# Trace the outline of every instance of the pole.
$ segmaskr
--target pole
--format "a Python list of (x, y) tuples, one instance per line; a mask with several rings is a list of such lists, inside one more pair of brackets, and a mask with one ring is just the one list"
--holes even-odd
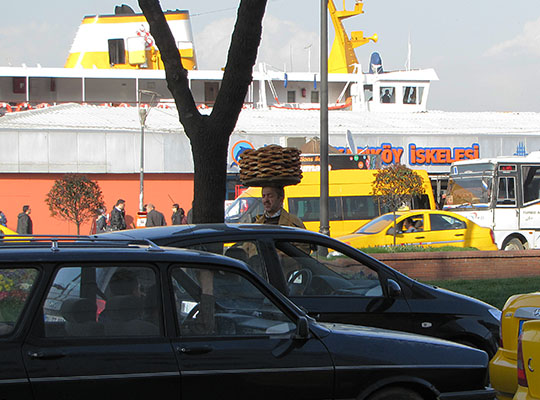
[[(139, 205), (139, 211), (143, 212), (144, 208), (144, 147), (145, 125), (147, 117), (152, 107), (155, 106), (155, 101), (161, 96), (157, 93), (149, 90), (138, 89), (138, 110), (141, 129), (140, 154), (140, 182)], [(142, 95), (151, 96), (151, 99), (146, 107), (142, 107)]]
[(144, 206), (144, 124), (145, 123), (141, 124), (141, 141), (140, 146), (141, 144), (140, 159), (140, 182), (139, 205), (139, 211), (143, 212)]
[(328, 186), (329, 183), (328, 178), (328, 10), (328, 0), (321, 0), (321, 23), (320, 46), (321, 82), (320, 124), (320, 224), (320, 232), (326, 235), (330, 235), (329, 219), (328, 204), (329, 204), (328, 197), (329, 193)]

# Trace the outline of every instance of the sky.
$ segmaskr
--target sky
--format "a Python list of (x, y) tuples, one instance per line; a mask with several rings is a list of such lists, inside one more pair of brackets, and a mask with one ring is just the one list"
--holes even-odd
[[(364, 0), (364, 14), (344, 21), (348, 31), (364, 31), (365, 36), (378, 35), (380, 41), (356, 48), (356, 56), (366, 72), (370, 55), (375, 50), (381, 54), (385, 70), (403, 69), (407, 58), (409, 37), (411, 45), (411, 68), (434, 68), (440, 80), (432, 84), (428, 108), (432, 110), (457, 111), (479, 111), (540, 112), (540, 3), (536, 0), (455, 0), (451, 1), (429, 0)], [(3, 4), (0, 19), (1, 66), (25, 64), (29, 66), (58, 67), (63, 66), (74, 36), (84, 15), (111, 14), (121, 1), (107, 0), (80, 1), (66, 0), (43, 1), (28, 0), (23, 3), (12, 1)], [(264, 62), (279, 70), (298, 71), (319, 71), (320, 0), (268, 0), (263, 26), (263, 38), (257, 62)], [(224, 66), (239, 0), (161, 0), (162, 9), (181, 9), (190, 11), (199, 69), (218, 69)], [(137, 0), (123, 0), (139, 13)], [(353, 9), (355, 0), (344, 0), (347, 9)], [(333, 27), (329, 21), (330, 49), (333, 38)], [(343, 9), (343, 0), (334, 0), (338, 9)]]

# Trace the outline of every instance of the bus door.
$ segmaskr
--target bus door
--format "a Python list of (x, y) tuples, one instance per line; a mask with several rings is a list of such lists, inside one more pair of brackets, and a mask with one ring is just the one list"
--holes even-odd
[(496, 207), (494, 215), (494, 226), (496, 230), (519, 230), (518, 222), (519, 212), (517, 207), (516, 184), (517, 175), (505, 175), (503, 176), (498, 176), (497, 180)]
[(523, 165), (522, 167), (521, 174), (523, 182), (522, 188), (523, 192), (522, 194), (523, 204), (520, 210), (519, 221), (520, 229), (540, 229), (540, 165)]

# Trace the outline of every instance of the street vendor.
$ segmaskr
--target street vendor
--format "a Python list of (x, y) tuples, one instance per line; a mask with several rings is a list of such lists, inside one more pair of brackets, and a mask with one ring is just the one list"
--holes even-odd
[(305, 229), (304, 223), (295, 215), (289, 213), (283, 208), (284, 196), (284, 188), (281, 186), (262, 186), (262, 201), (265, 212), (255, 218), (255, 223), (280, 225), (297, 227)]

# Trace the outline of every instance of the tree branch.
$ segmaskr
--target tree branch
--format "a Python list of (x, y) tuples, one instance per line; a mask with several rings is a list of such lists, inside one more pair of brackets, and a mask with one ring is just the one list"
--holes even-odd
[[(248, 88), (252, 81), (253, 71), (262, 35), (262, 21), (264, 16), (267, 0), (242, 0), (239, 6), (235, 27), (233, 32), (221, 87), (217, 97), (211, 117), (214, 123), (225, 124), (224, 129), (233, 132), (238, 116), (241, 111)], [(237, 115), (234, 119), (230, 118), (231, 115)]]
[(151, 33), (161, 54), (161, 58), (164, 64), (168, 87), (175, 101), (177, 108), (181, 124), (184, 126), (186, 135), (191, 139), (190, 133), (199, 131), (202, 124), (203, 119), (197, 108), (190, 89), (187, 75), (187, 71), (183, 66), (179, 52), (173, 35), (167, 23), (159, 2), (159, 0), (139, 0), (139, 5), (145, 16), (149, 24)]

